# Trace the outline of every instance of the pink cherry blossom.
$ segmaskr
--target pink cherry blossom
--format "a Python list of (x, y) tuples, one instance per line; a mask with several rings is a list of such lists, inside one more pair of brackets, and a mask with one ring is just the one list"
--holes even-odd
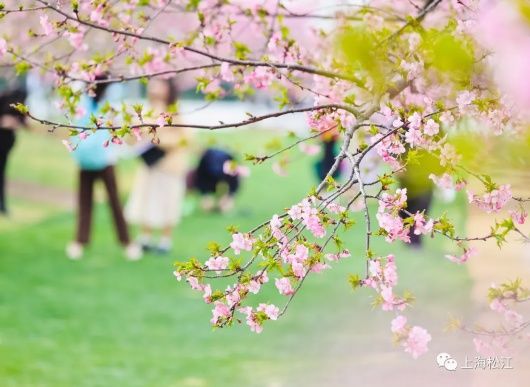
[(416, 130), (420, 129), (422, 123), (422, 119), (421, 115), (417, 112), (415, 112), (407, 119), (410, 125), (408, 125), (410, 129), (414, 129)]
[(62, 140), (62, 143), (66, 148), (69, 152), (73, 152), (75, 149), (71, 143), (67, 140)]
[(311, 215), (304, 219), (304, 223), (308, 229), (314, 236), (318, 238), (322, 238), (326, 235), (326, 231), (321, 222), (319, 217), (316, 215)]
[(297, 244), (295, 248), (295, 250), (293, 254), (288, 254), (285, 258), (285, 262), (291, 263), (295, 262), (302, 263), (306, 261), (308, 259), (309, 255), (309, 250), (306, 246), (301, 244)]
[(394, 255), (388, 255), (387, 258), (387, 262), (383, 270), (384, 281), (385, 285), (392, 287), (396, 286), (398, 281), (397, 268)]
[(467, 111), (467, 107), (472, 104), (476, 97), (474, 92), (466, 91), (460, 92), (456, 100), (460, 112), (464, 113)]
[(292, 271), (293, 269), (293, 274), (300, 279), (306, 276), (306, 270), (303, 263), (299, 262), (293, 262), (291, 265)]
[(140, 128), (133, 128), (131, 131), (133, 135), (138, 142), (142, 141), (142, 137)]
[(369, 267), (369, 272), (372, 277), (382, 277), (382, 269), (381, 260), (371, 259), (369, 261), (368, 269)]
[(521, 211), (511, 211), (509, 212), (511, 217), (514, 222), (515, 223), (521, 225), (525, 223), (528, 215), (526, 211), (523, 209), (519, 210)]
[(399, 315), (393, 319), (391, 323), (391, 331), (394, 333), (402, 333), (405, 329), (407, 323), (407, 319), (404, 315)]
[(320, 273), (324, 270), (332, 268), (331, 267), (331, 266), (325, 263), (321, 262), (316, 262), (311, 266), (310, 271), (316, 273)]
[(103, 14), (103, 5), (99, 5), (98, 7), (92, 9), (90, 13), (90, 20), (96, 24), (100, 24), (99, 25), (104, 27), (108, 26), (108, 23)]
[(505, 313), (503, 312), (507, 311), (507, 307), (502, 301), (497, 298), (494, 298), (490, 304), (491, 311), (492, 310), (499, 313)]
[(4, 38), (0, 38), (0, 59), (2, 59), (5, 55), (7, 52), (7, 43)]
[(313, 208), (311, 202), (306, 198), (301, 202), (291, 207), (291, 208), (288, 212), (289, 216), (294, 220), (302, 219), (303, 223), (307, 228), (314, 236), (318, 238), (322, 238), (326, 235), (326, 231), (321, 222), (319, 217), (318, 217), (316, 208)]
[(282, 226), (282, 222), (280, 218), (277, 214), (274, 214), (270, 222), (270, 225), (271, 229), (275, 230), (279, 230)]
[(508, 325), (512, 328), (516, 328), (520, 327), (523, 323), (524, 319), (522, 315), (513, 310), (508, 310), (504, 312), (504, 317)]
[(264, 312), (270, 320), (277, 320), (279, 316), (279, 312), (280, 312), (278, 307), (272, 304), (266, 304), (262, 303), (260, 304), (259, 304), (256, 310), (259, 312)]
[(501, 90), (513, 97), (519, 107), (526, 109), (530, 106), (530, 90), (527, 78), (527, 70), (530, 66), (530, 48), (529, 25), (522, 12), (517, 9), (518, 2), (509, 2), (505, 1), (493, 2), (482, 2), (477, 17), (478, 22), (475, 33), (477, 40), (485, 46), (491, 54), (490, 60), (495, 74), (495, 80)]
[(327, 208), (330, 212), (335, 214), (339, 214), (346, 211), (346, 208), (336, 203), (330, 203), (327, 207)]
[(449, 189), (453, 188), (453, 183), (451, 175), (444, 173), (443, 175), (439, 177), (433, 174), (430, 174), (429, 177), (438, 187), (445, 189)]
[(174, 272), (173, 270), (173, 274), (177, 280), (178, 281), (180, 282), (182, 279), (182, 275), (179, 271), (175, 270)]
[(237, 233), (236, 233), (232, 235), (233, 240), (230, 246), (234, 251), (235, 254), (238, 255), (240, 254), (242, 250), (247, 251), (251, 251), (253, 246), (254, 240), (249, 234)]
[(294, 292), (294, 290), (289, 279), (285, 277), (281, 277), (283, 278), (276, 278), (275, 281), (275, 285), (281, 295), (292, 295)]
[(279, 162), (275, 162), (272, 166), (272, 171), (277, 175), (282, 177), (286, 177), (288, 176), (288, 172), (286, 168), (285, 167), (284, 163)]
[(204, 285), (200, 284), (197, 278), (193, 276), (189, 276), (186, 280), (190, 285), (190, 287), (194, 290), (200, 291), (202, 292), (204, 288)]
[(157, 126), (161, 128), (165, 127), (167, 125), (168, 115), (167, 113), (159, 113), (161, 114), (157, 117), (156, 124)]
[(226, 270), (228, 266), (229, 262), (229, 257), (218, 256), (216, 257), (212, 257), (207, 261), (205, 263), (209, 270), (211, 270), (215, 271), (219, 274), (222, 270)]
[(239, 311), (245, 315), (246, 315), (246, 322), (249, 327), (250, 327), (251, 331), (260, 334), (263, 330), (263, 328), (257, 319), (252, 309), (252, 307), (243, 307), (245, 308), (240, 308)]
[(88, 47), (84, 42), (85, 34), (83, 31), (80, 30), (76, 32), (66, 32), (65, 34), (68, 39), (70, 44), (77, 50), (86, 51)]
[(210, 284), (206, 284), (203, 288), (203, 300), (208, 304), (212, 302), (211, 295), (212, 297), (212, 289)]
[(455, 147), (450, 144), (444, 144), (440, 151), (440, 165), (442, 166), (453, 165), (457, 163), (460, 159), (460, 157), (457, 153)]
[(304, 142), (302, 143), (300, 143), (299, 146), (300, 151), (310, 156), (318, 154), (320, 152), (321, 148), (320, 146), (312, 144), (308, 144)]
[(404, 60), (401, 63), (401, 67), (407, 74), (407, 80), (411, 81), (419, 77), (424, 69), (424, 65), (422, 61), (416, 62), (408, 62)]
[(389, 311), (394, 310), (395, 305), (396, 303), (396, 299), (393, 293), (393, 290), (391, 286), (382, 285), (381, 287), (380, 294), (382, 298), (383, 303), (382, 304), (382, 310), (385, 311)]
[(239, 165), (235, 162), (231, 160), (227, 160), (223, 165), (223, 172), (228, 175), (232, 176), (236, 176), (247, 177), (250, 175), (250, 171), (248, 167)]
[(355, 116), (349, 112), (341, 111), (339, 114), (339, 120), (343, 128), (347, 129), (351, 129), (357, 124), (357, 120)]
[(238, 285), (234, 288), (228, 287), (226, 291), (226, 301), (229, 307), (233, 307), (237, 305), (238, 305), (241, 300), (241, 296), (239, 291), (240, 287), (240, 285)]
[(478, 250), (472, 247), (465, 250), (463, 255), (461, 257), (457, 257), (452, 255), (446, 255), (445, 257), (451, 261), (458, 264), (462, 264), (468, 261), (469, 258), (477, 254)]
[(475, 348), (476, 351), (483, 356), (493, 356), (495, 353), (495, 351), (491, 345), (485, 341), (474, 337), (473, 341)]
[(258, 294), (261, 288), (261, 283), (258, 281), (253, 279), (248, 283), (247, 288), (249, 292), (254, 294)]
[(417, 235), (428, 234), (432, 232), (434, 224), (432, 218), (428, 221), (426, 221), (424, 216), (422, 213), (418, 212), (414, 215), (414, 234)]
[(220, 71), (221, 77), (224, 81), (229, 82), (233, 82), (235, 78), (233, 73), (231, 70), (230, 65), (228, 62), (224, 62), (221, 64)]
[(468, 199), (469, 203), (472, 203), (487, 213), (496, 212), (500, 211), (510, 200), (512, 197), (511, 189), (510, 185), (503, 185), (496, 189), (495, 189), (490, 192), (486, 193), (481, 197), (472, 193), (473, 192), (468, 191)]
[(428, 351), (428, 344), (431, 340), (431, 335), (424, 328), (417, 326), (413, 326), (409, 332), (408, 336), (405, 342), (404, 341), (405, 352), (410, 353), (413, 358), (416, 359), (420, 356)]
[(52, 25), (49, 20), (47, 15), (44, 15), (40, 16), (40, 22), (41, 26), (43, 29), (44, 35), (48, 36), (54, 33), (54, 29)]
[(440, 120), (443, 124), (448, 126), (449, 125), (455, 120), (453, 114), (447, 110), (440, 115)]
[(439, 124), (434, 121), (435, 120), (429, 119), (426, 123), (423, 129), (425, 134), (430, 135), (428, 136), (433, 136), (439, 133)]
[(403, 122), (400, 118), (395, 119), (392, 123), (392, 126), (395, 128), (399, 128), (403, 126), (404, 123)]
[(420, 130), (410, 129), (405, 133), (405, 141), (413, 148), (416, 146), (420, 145), (423, 143), (423, 139)]
[(396, 215), (392, 215), (388, 213), (377, 213), (376, 216), (377, 219), (381, 228), (385, 230), (387, 234), (386, 238), (385, 238), (387, 242), (392, 242), (396, 240), (401, 240), (408, 243), (410, 242), (410, 238), (408, 228), (404, 227), (403, 221), (400, 217)]
[(245, 82), (251, 84), (257, 88), (260, 89), (266, 88), (270, 86), (275, 76), (271, 73), (271, 70), (265, 67), (259, 67), (246, 74), (244, 78)]
[(326, 253), (325, 255), (325, 258), (330, 261), (337, 261), (341, 259), (350, 257), (351, 255), (349, 251), (347, 249), (337, 254), (330, 253)]
[(460, 191), (464, 189), (465, 188), (467, 183), (466, 182), (465, 180), (457, 180), (455, 187), (456, 191)]
[(405, 207), (407, 200), (407, 188), (401, 188), (396, 190), (395, 194), (383, 193), (379, 202), (378, 212), (393, 211), (399, 210)]
[(229, 307), (225, 304), (219, 301), (214, 302), (215, 307), (212, 311), (212, 319), (210, 320), (212, 324), (217, 324), (220, 320), (224, 318), (228, 318), (231, 316), (231, 312)]
[(421, 35), (417, 33), (411, 33), (407, 35), (407, 36), (409, 44), (409, 48), (412, 52), (413, 51), (418, 47), (421, 42)]

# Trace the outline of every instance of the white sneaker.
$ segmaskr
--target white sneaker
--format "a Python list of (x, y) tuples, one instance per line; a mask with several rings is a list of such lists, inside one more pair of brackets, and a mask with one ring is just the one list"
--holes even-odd
[(222, 213), (226, 213), (230, 211), (231, 211), (234, 206), (234, 200), (232, 196), (228, 195), (225, 195), (219, 199), (219, 208)]
[(206, 196), (201, 199), (201, 207), (203, 211), (208, 212), (212, 212), (215, 208), (215, 199), (211, 196)]
[(82, 258), (83, 254), (83, 246), (79, 243), (74, 241), (69, 243), (66, 248), (66, 254), (69, 259), (74, 260), (79, 260)]
[(136, 261), (141, 259), (143, 255), (142, 247), (139, 245), (135, 243), (131, 243), (125, 247), (125, 255), (128, 260), (132, 261)]

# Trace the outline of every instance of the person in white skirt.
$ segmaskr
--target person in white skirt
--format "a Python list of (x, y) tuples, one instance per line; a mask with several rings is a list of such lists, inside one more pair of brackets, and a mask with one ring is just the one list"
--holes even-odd
[[(154, 251), (160, 253), (167, 253), (171, 250), (173, 229), (180, 221), (186, 189), (186, 175), (190, 150), (191, 135), (189, 128), (162, 127), (157, 129), (156, 141), (143, 144), (143, 150), (140, 155), (144, 162), (137, 174), (125, 211), (125, 215), (129, 223), (137, 225), (141, 228), (139, 242), (145, 251)], [(170, 106), (176, 102), (176, 88), (170, 80), (164, 80), (154, 79), (149, 82), (147, 91), (149, 103), (154, 113), (154, 118), (171, 110)], [(160, 237), (157, 244), (154, 239), (156, 233)], [(172, 121), (177, 121), (173, 116)]]

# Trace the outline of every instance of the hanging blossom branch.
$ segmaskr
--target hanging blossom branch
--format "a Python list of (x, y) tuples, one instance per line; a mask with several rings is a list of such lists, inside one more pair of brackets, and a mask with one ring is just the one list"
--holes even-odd
[[(409, 1), (401, 5), (375, 0), (327, 16), (301, 2), (297, 8), (287, 7), (282, 0), (268, 0), (257, 6), (244, 1), (151, 1), (144, 5), (128, 0), (66, 3), (38, 0), (41, 7), (27, 8), (28, 37), (4, 35), (0, 40), (0, 65), (14, 65), (19, 74), (35, 69), (52, 78), (66, 123), (36, 117), (25, 105), (16, 105), (20, 111), (51, 130), (66, 128), (72, 138), (63, 140), (73, 152), (96, 130), (110, 131), (110, 141), (119, 144), (126, 135), (156, 139), (158, 129), (186, 127), (211, 130), (246, 126), (291, 114), (305, 114), (312, 133), (266, 156), (248, 155), (247, 160), (259, 165), (327, 135), (334, 137), (341, 147), (324, 180), (300, 201), (246, 232), (231, 228), (229, 246), (212, 245), (205, 260), (192, 259), (176, 263), (175, 276), (188, 282), (212, 308), (212, 324), (219, 328), (243, 320), (257, 333), (270, 321), (284, 315), (309, 278), (330, 268), (334, 262), (351, 257), (347, 238), (355, 231), (365, 236), (365, 251), (354, 258), (366, 260), (365, 272), (350, 274), (349, 281), (353, 288), (364, 287), (374, 290), (374, 304), (395, 315), (390, 326), (397, 342), (415, 358), (426, 352), (431, 337), (425, 328), (409, 323), (404, 314), (414, 296), (397, 290), (398, 274), (394, 255), (379, 256), (375, 240), (409, 243), (411, 235), (445, 236), (464, 252), (459, 257), (447, 253), (445, 258), (462, 265), (477, 253), (476, 243), (493, 239), (501, 246), (510, 232), (527, 238), (519, 226), (526, 222), (525, 198), (513, 194), (510, 184), (499, 184), (465, 164), (451, 140), (452, 132), (461, 132), (460, 121), (473, 122), (497, 136), (520, 139), (530, 118), (523, 113), (530, 106), (529, 87), (514, 88), (510, 72), (499, 74), (483, 58), (518, 63), (526, 58), (509, 57), (526, 50), (504, 48), (511, 43), (495, 41), (490, 28), (509, 29), (514, 36), (528, 29), (523, 17), (517, 22), (506, 17), (520, 11), (510, 2), (499, 2), (490, 14), (479, 2)], [(179, 122), (172, 111), (153, 116), (144, 104), (105, 105), (89, 124), (79, 124), (81, 96), (98, 85), (181, 75), (194, 73), (197, 89), (209, 102), (225, 97), (229, 83), (231, 92), (243, 100), (255, 91), (270, 95), (280, 105), (275, 112), (230, 123), (188, 125)], [(448, 215), (432, 218), (424, 211), (412, 212), (407, 209), (408, 187), (392, 188), (418, 165), (429, 172), (420, 184), (467, 192), (469, 204), (491, 215), (509, 210), (505, 219), (494, 222), (487, 236), (458, 236)], [(521, 337), (528, 323), (497, 305), (526, 302), (521, 285), (510, 284), (495, 293), (496, 307), (519, 323), (502, 330), (482, 330), (490, 336)], [(284, 304), (253, 303), (252, 296), (265, 289), (270, 281)], [(367, 182), (363, 163), (377, 159), (379, 177)], [(365, 227), (355, 228), (355, 209), (362, 209)], [(16, 22), (17, 12), (6, 12), (1, 23)], [(467, 181), (473, 177), (485, 188), (479, 194)], [(293, 100), (310, 100), (310, 106), (294, 107)], [(329, 29), (312, 21), (333, 20)], [(102, 73), (110, 74), (107, 79), (95, 79)], [(5, 10), (18, 8), (8, 1)], [(507, 79), (506, 85), (496, 83), (497, 79)], [(342, 170), (344, 179), (333, 177)], [(523, 36), (515, 42), (527, 42)], [(308, 31), (304, 38), (298, 31)]]
[[(125, 129), (130, 130), (146, 128), (155, 130), (164, 127), (174, 128), (183, 127), (198, 129), (216, 130), (246, 126), (262, 121), (291, 114), (300, 113), (323, 110), (343, 110), (353, 114), (356, 110), (349, 106), (344, 105), (332, 104), (304, 108), (292, 109), (270, 113), (259, 116), (254, 116), (242, 121), (231, 123), (223, 123), (216, 125), (202, 125), (174, 123), (168, 118), (168, 122), (149, 123), (145, 123), (130, 125), (105, 125), (97, 119), (93, 126), (88, 126), (69, 124), (65, 124), (42, 119), (36, 117), (22, 104), (12, 106), (32, 120), (46, 126), (51, 126), (53, 131), (58, 128), (73, 129), (81, 131), (105, 130), (116, 131)], [(309, 137), (314, 138), (315, 136)]]
[(476, 351), (485, 356), (493, 356), (499, 353), (505, 354), (509, 353), (509, 348), (523, 344), (528, 340), (528, 335), (525, 331), (530, 327), (530, 321), (526, 320), (520, 310), (520, 306), (530, 301), (530, 292), (528, 288), (523, 286), (523, 282), (520, 278), (513, 281), (508, 281), (498, 285), (494, 284), (489, 288), (488, 297), (490, 309), (501, 317), (496, 327), (487, 327), (476, 322), (473, 326), (468, 326), (457, 319), (452, 319), (449, 324), (449, 329), (461, 330), (473, 336), (473, 341)]
[[(259, 67), (269, 67), (307, 73), (335, 79), (341, 79), (354, 82), (360, 82), (354, 77), (343, 74), (331, 72), (297, 64), (292, 64), (256, 61), (252, 60), (239, 60), (220, 56), (188, 46), (182, 46), (176, 45), (180, 49), (192, 53), (220, 62), (227, 63), (233, 65)], [(131, 38), (160, 44), (174, 47), (175, 43), (168, 40), (123, 30), (119, 30), (107, 27), (90, 22), (79, 17), (79, 13), (73, 16), (43, 0), (37, 0), (47, 8), (63, 16), (69, 20), (75, 21), (85, 26), (95, 29), (118, 35), (122, 35)]]

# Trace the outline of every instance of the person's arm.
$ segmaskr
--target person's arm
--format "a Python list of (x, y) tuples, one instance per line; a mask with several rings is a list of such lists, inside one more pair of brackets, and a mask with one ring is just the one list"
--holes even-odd
[(164, 150), (168, 152), (174, 151), (178, 149), (187, 148), (189, 141), (189, 137), (187, 134), (187, 128), (168, 128), (164, 127), (159, 129), (157, 136), (159, 140), (158, 146)]
[(24, 122), (18, 117), (12, 114), (5, 114), (0, 117), (0, 127), (15, 130), (19, 128), (24, 126)]

